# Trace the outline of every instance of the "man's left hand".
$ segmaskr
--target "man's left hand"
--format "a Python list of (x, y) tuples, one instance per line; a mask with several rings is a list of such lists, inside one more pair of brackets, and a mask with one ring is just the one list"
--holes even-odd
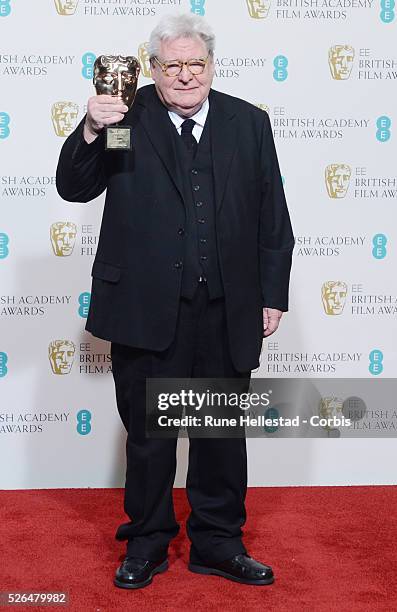
[(277, 330), (283, 312), (277, 309), (265, 307), (263, 310), (263, 335), (266, 337), (272, 334)]

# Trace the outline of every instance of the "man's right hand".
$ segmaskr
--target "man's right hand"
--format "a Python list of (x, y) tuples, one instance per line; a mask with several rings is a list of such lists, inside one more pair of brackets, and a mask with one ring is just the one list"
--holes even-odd
[(86, 121), (84, 127), (84, 139), (88, 144), (94, 141), (103, 128), (121, 121), (128, 110), (128, 108), (120, 98), (115, 97), (108, 95), (95, 95), (88, 100)]

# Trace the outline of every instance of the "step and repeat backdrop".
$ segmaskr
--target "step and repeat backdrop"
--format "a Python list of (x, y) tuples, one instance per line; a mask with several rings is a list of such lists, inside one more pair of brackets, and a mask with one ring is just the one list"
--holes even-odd
[[(123, 486), (125, 437), (116, 408), (108, 343), (95, 339), (84, 328), (90, 301), (91, 268), (97, 247), (104, 197), (86, 204), (64, 202), (55, 191), (55, 171), (61, 145), (84, 115), (88, 98), (93, 95), (92, 72), (95, 56), (104, 53), (136, 54), (141, 64), (140, 86), (151, 83), (146, 45), (151, 30), (163, 14), (189, 12), (205, 16), (217, 35), (215, 89), (246, 99), (270, 115), (296, 240), (290, 296), (290, 311), (284, 315), (279, 331), (264, 342), (260, 367), (253, 377), (395, 378), (397, 371), (397, 174), (396, 159), (397, 117), (397, 32), (394, 0), (35, 0), (0, 0), (0, 466), (2, 488), (88, 487)], [(273, 436), (249, 441), (250, 485), (395, 483), (396, 440), (370, 437), (372, 429), (397, 430), (397, 411), (391, 410), (359, 416), (355, 439), (281, 439)], [(184, 485), (187, 440), (180, 440), (177, 485)]]

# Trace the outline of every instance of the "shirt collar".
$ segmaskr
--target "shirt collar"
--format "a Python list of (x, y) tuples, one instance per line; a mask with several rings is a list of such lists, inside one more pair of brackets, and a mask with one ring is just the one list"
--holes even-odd
[[(209, 108), (209, 101), (208, 96), (203, 103), (198, 112), (191, 117), (199, 126), (204, 127), (206, 119), (208, 114)], [(169, 115), (177, 129), (179, 129), (186, 118), (182, 117), (173, 111), (168, 111)]]

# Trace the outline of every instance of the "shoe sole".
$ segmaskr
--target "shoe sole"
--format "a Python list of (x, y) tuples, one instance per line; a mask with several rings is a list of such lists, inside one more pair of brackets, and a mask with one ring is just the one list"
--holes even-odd
[(154, 575), (165, 572), (169, 567), (168, 560), (165, 560), (163, 563), (154, 569), (148, 579), (142, 582), (138, 583), (132, 583), (130, 584), (119, 581), (116, 577), (114, 580), (114, 585), (120, 588), (129, 589), (135, 589), (142, 588), (151, 584)]
[(255, 585), (260, 586), (269, 585), (274, 582), (274, 577), (269, 578), (265, 579), (255, 580), (250, 580), (237, 577), (217, 569), (198, 565), (189, 563), (188, 568), (192, 572), (204, 575), (217, 575), (236, 582), (243, 584)]

